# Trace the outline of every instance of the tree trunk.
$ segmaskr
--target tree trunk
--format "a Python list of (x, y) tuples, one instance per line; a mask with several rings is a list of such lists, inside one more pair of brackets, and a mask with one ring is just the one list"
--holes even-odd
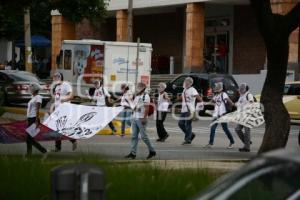
[[(264, 107), (264, 115), (266, 122), (265, 133), (262, 144), (260, 148), (259, 153), (285, 147), (287, 143), (290, 129), (290, 118), (288, 113), (282, 101), (283, 94), (287, 68), (289, 51), (289, 41), (288, 43), (289, 36), (284, 34), (277, 34), (281, 37), (273, 37), (270, 42), (266, 44), (268, 53), (267, 74), (262, 93), (261, 102)], [(269, 40), (272, 36), (269, 36)]]

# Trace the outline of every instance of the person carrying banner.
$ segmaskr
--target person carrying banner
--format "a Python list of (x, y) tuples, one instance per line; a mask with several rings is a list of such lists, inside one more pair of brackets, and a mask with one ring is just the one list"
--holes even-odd
[(156, 124), (157, 131), (158, 137), (157, 142), (165, 142), (165, 141), (169, 136), (164, 126), (164, 122), (166, 118), (169, 106), (170, 99), (169, 99), (168, 95), (165, 91), (166, 87), (166, 84), (161, 82), (158, 87), (158, 92), (159, 92), (157, 101), (156, 102), (157, 107)]
[(153, 147), (147, 134), (146, 129), (147, 122), (149, 111), (150, 101), (150, 97), (145, 91), (147, 86), (143, 83), (138, 83), (137, 86), (136, 92), (137, 92), (133, 102), (130, 103), (133, 110), (132, 128), (133, 134), (132, 132), (131, 147), (131, 151), (125, 158), (131, 159), (135, 159), (136, 158), (138, 142), (139, 138), (138, 135), (141, 134), (141, 137), (144, 142), (148, 148), (149, 152), (147, 159), (151, 159), (152, 157), (156, 156), (156, 152)]
[[(94, 93), (92, 97), (88, 94), (88, 98), (96, 102), (96, 106), (109, 106), (106, 104), (111, 103), (111, 96), (108, 91), (104, 88), (103, 83), (101, 80), (95, 80), (94, 82), (94, 86), (95, 88)], [(111, 121), (108, 125), (112, 131), (111, 135), (115, 135), (117, 131), (112, 122)]]
[[(238, 111), (241, 110), (250, 103), (254, 103), (255, 101), (254, 97), (249, 91), (249, 87), (246, 83), (242, 83), (239, 87), (240, 98), (236, 104)], [(244, 147), (239, 149), (240, 152), (250, 152), (251, 139), (250, 132), (250, 128), (244, 126), (240, 124), (238, 124), (235, 129), (235, 131), (243, 143), (244, 145)], [(244, 128), (244, 133), (243, 131)]]
[(129, 89), (129, 87), (127, 84), (123, 84), (121, 85), (122, 95), (120, 105), (124, 107), (124, 109), (121, 114), (122, 119), (121, 132), (121, 137), (124, 137), (125, 135), (126, 125), (131, 126), (131, 119), (132, 111), (130, 106), (130, 102), (131, 102), (133, 98), (133, 94), (132, 93)]
[[(56, 72), (53, 77), (54, 91), (54, 103), (51, 107), (50, 109), (50, 113), (54, 112), (54, 110), (58, 108), (60, 104), (64, 103), (65, 102), (70, 102), (73, 98), (73, 90), (71, 84), (65, 81), (64, 80), (63, 74), (59, 72)], [(62, 141), (60, 140), (56, 140), (55, 143), (55, 152), (59, 152), (61, 151)], [(72, 143), (72, 149), (74, 152), (77, 148), (77, 141), (73, 139), (69, 141)]]
[[(223, 86), (223, 82), (220, 82), (215, 84), (215, 88), (214, 89), (215, 95), (213, 98), (212, 102), (215, 103), (215, 107), (213, 115), (213, 121), (217, 120), (219, 118), (228, 113), (227, 106), (228, 108), (227, 104), (233, 106), (234, 104), (226, 92), (224, 92)], [(222, 128), (228, 138), (230, 142), (228, 147), (226, 148), (230, 149), (234, 147), (233, 146), (235, 142), (233, 137), (231, 133), (228, 128), (228, 124), (226, 123), (221, 123)], [(209, 144), (206, 145), (205, 148), (211, 148), (214, 144), (215, 133), (218, 126), (217, 122), (216, 124), (215, 124), (211, 126)]]
[[(39, 117), (39, 113), (42, 102), (42, 96), (39, 95), (40, 86), (36, 83), (32, 83), (34, 84), (31, 84), (30, 88), (32, 96), (31, 100), (28, 102), (27, 111), (27, 120), (28, 126), (26, 127), (29, 127), (35, 123), (37, 128), (40, 122)], [(26, 133), (27, 154), (29, 157), (32, 153), (32, 146), (33, 146), (39, 150), (40, 152), (44, 154), (47, 153), (47, 150), (41, 145), (28, 133)]]
[(202, 102), (202, 98), (194, 87), (192, 87), (193, 83), (193, 79), (191, 77), (187, 77), (184, 82), (183, 85), (184, 90), (183, 91), (182, 96), (177, 98), (182, 100), (182, 105), (180, 119), (178, 125), (185, 135), (184, 142), (181, 144), (184, 145), (191, 144), (195, 137), (195, 135), (192, 131), (192, 122), (195, 110), (195, 106), (196, 100), (196, 98), (198, 102)]

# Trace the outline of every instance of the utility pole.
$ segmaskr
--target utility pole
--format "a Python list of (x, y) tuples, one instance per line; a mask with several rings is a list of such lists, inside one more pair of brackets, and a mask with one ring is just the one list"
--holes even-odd
[(25, 63), (26, 71), (31, 72), (32, 72), (32, 56), (31, 41), (31, 37), (30, 20), (30, 10), (27, 8), (24, 13), (24, 29), (25, 35), (24, 35), (25, 53)]
[(132, 42), (133, 40), (133, 0), (128, 0), (128, 24), (127, 22), (128, 26), (127, 31), (128, 38), (128, 42)]

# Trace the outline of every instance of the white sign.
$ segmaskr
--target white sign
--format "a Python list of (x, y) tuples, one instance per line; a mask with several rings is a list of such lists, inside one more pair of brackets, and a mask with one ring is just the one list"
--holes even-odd
[(95, 135), (99, 131), (104, 128), (110, 122), (123, 110), (123, 107), (103, 107), (91, 106), (77, 105), (69, 103), (63, 103), (49, 116), (43, 124), (53, 130), (57, 131), (61, 134), (74, 139), (86, 139), (91, 137)]
[(261, 104), (259, 103), (253, 103), (246, 106), (241, 110), (234, 112), (228, 114), (221, 117), (212, 123), (211, 126), (217, 123), (227, 123), (232, 122), (238, 124), (240, 124), (246, 127), (251, 128), (257, 127), (261, 126), (265, 122), (263, 114), (261, 110)]
[(30, 136), (34, 138), (40, 131), (40, 130), (36, 125), (36, 123), (34, 123), (26, 129), (26, 131)]

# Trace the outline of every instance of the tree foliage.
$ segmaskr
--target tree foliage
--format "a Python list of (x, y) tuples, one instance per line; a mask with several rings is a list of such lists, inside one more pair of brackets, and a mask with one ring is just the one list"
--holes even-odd
[(13, 40), (21, 38), (23, 36), (24, 28), (24, 21), (23, 17), (25, 9), (29, 8), (31, 15), (31, 29), (32, 35), (42, 35), (50, 37), (51, 31), (51, 15), (50, 17), (51, 10), (58, 10), (66, 18), (72, 22), (77, 23), (81, 21), (85, 18), (91, 21), (92, 25), (97, 25), (102, 23), (106, 16), (106, 12), (107, 0), (21, 0), (23, 1), (15, 0), (1, 0), (0, 5), (0, 37), (4, 37)]

